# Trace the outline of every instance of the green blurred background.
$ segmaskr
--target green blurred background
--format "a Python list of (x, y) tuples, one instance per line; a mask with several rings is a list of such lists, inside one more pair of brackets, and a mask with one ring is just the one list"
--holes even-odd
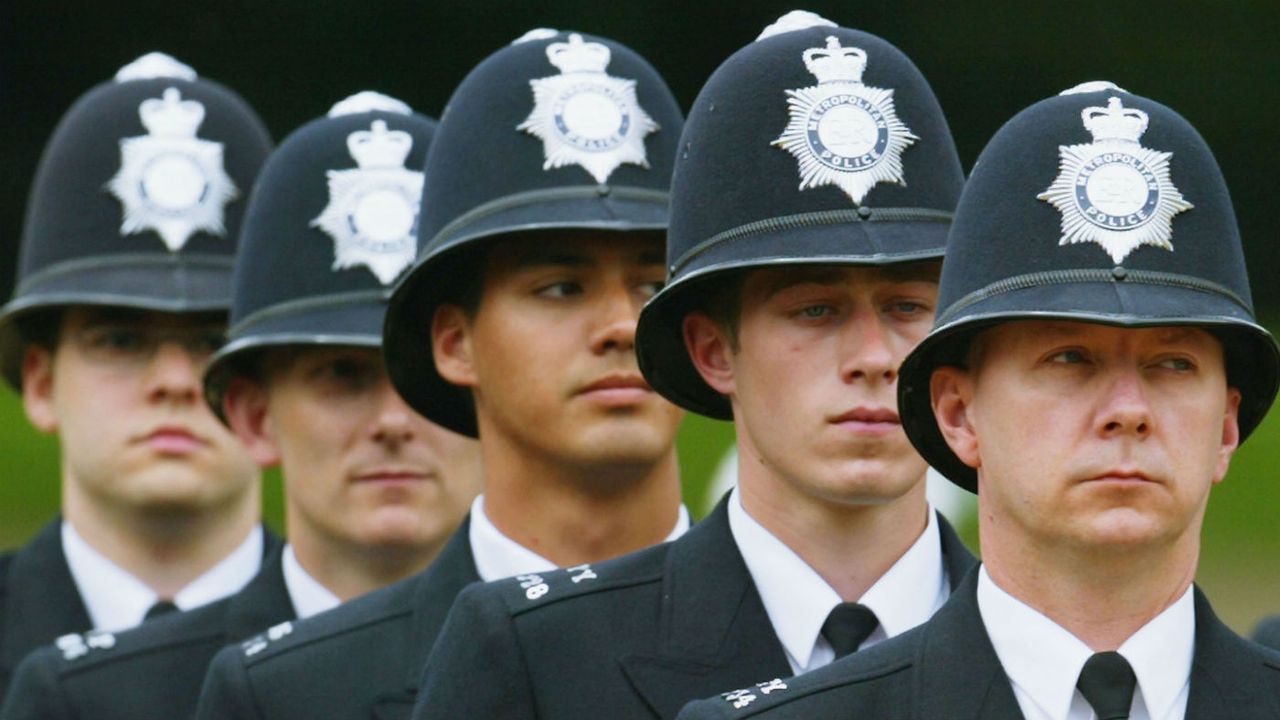
[[(1167, 103), (1191, 120), (1213, 147), (1232, 191), (1245, 241), (1256, 303), (1272, 329), (1280, 329), (1280, 225), (1275, 198), (1280, 149), (1280, 6), (1276, 0), (1029, 3), (1025, 2), (948, 3), (919, 0), (797, 3), (760, 0), (719, 3), (559, 0), (544, 3), (309, 0), (128, 1), (4, 0), (0, 5), (0, 281), (0, 296), (9, 296), (27, 189), (44, 143), (61, 114), (84, 90), (111, 77), (118, 67), (147, 51), (163, 50), (236, 89), (258, 110), (277, 139), (357, 90), (375, 89), (400, 97), (422, 112), (438, 116), (457, 81), (484, 56), (535, 26), (575, 29), (620, 39), (654, 62), (686, 109), (713, 68), (779, 15), (798, 6), (883, 36), (903, 49), (930, 79), (951, 124), (966, 169), (998, 126), (1024, 106), (1084, 80), (1105, 79)], [(1245, 632), (1264, 614), (1280, 609), (1280, 529), (1273, 519), (1280, 496), (1280, 413), (1273, 412), (1237, 456), (1231, 472), (1210, 503), (1199, 579), (1228, 623)], [(0, 389), (0, 549), (21, 543), (58, 511), (56, 442), (30, 429), (15, 394)], [(696, 512), (707, 508), (707, 481), (733, 439), (730, 425), (690, 417), (680, 438), (686, 496)], [(278, 478), (268, 473), (265, 483), (267, 520), (279, 528), (281, 502)], [(971, 517), (960, 523), (970, 541), (975, 535)]]

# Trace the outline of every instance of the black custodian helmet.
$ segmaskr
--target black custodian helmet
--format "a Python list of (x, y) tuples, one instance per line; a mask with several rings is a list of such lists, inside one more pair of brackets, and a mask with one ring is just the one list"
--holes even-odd
[(1242, 391), (1239, 420), (1242, 441), (1258, 425), (1274, 399), (1280, 374), (1280, 353), (1273, 338), (1255, 319), (1238, 228), (1224, 178), (1207, 144), (1186, 120), (1168, 107), (1104, 82), (1091, 82), (1030, 106), (1001, 127), (980, 156), (957, 209), (941, 280), (938, 312), (932, 332), (904, 361), (899, 377), (899, 406), (907, 436), (931, 465), (962, 487), (976, 493), (977, 474), (951, 451), (938, 429), (931, 405), (930, 379), (935, 367), (962, 364), (975, 333), (1005, 321), (1024, 319), (1062, 319), (1124, 327), (1199, 326), (1222, 340), (1226, 353), (1228, 383)]
[(83, 95), (60, 121), (43, 153), (28, 203), (14, 296), (0, 311), (0, 369), (11, 386), (20, 388), (22, 356), (26, 342), (24, 323), (40, 321), (41, 311), (72, 305), (99, 305), (178, 313), (228, 311), (231, 271), (245, 198), (272, 143), (261, 121), (240, 97), (222, 85), (197, 77), (192, 69), (161, 53), (151, 53), (122, 68), (111, 82), (101, 84)]
[(418, 261), (396, 288), (388, 310), (384, 336), (388, 370), (395, 386), (412, 408), (443, 427), (474, 437), (478, 433), (471, 390), (450, 384), (438, 374), (432, 353), (431, 324), (436, 307), (459, 292), (459, 268), (478, 265), (476, 250), (494, 238), (524, 232), (531, 242), (545, 241), (545, 234), (527, 231), (584, 229), (617, 232), (663, 232), (668, 225), (668, 193), (674, 156), (683, 121), (675, 98), (654, 68), (634, 51), (609, 39), (544, 29), (533, 31), (490, 56), (471, 71), (454, 92), (444, 112), (426, 163)]
[(248, 205), (234, 276), (234, 293), (227, 344), (213, 357), (205, 375), (205, 398), (216, 414), (223, 418), (223, 399), (228, 385), (235, 376), (250, 370), (263, 348), (288, 345), (330, 345), (382, 347), (381, 329), (392, 282), (412, 263), (417, 247), (415, 231), (423, 179), (420, 168), (435, 131), (435, 121), (413, 113), (405, 103), (376, 93), (362, 92), (335, 105), (326, 117), (311, 121), (288, 136), (266, 162)]
[(705, 383), (694, 367), (684, 345), (682, 324), (687, 312), (702, 307), (710, 290), (741, 269), (800, 264), (879, 265), (942, 258), (950, 219), (964, 179), (950, 130), (929, 84), (909, 58), (885, 40), (864, 32), (840, 27), (811, 13), (795, 12), (783, 17), (756, 40), (730, 57), (712, 75), (695, 100), (682, 136), (672, 190), (672, 219), (668, 242), (669, 284), (644, 307), (636, 336), (640, 368), (653, 388), (681, 407), (726, 421), (732, 417), (729, 400)]

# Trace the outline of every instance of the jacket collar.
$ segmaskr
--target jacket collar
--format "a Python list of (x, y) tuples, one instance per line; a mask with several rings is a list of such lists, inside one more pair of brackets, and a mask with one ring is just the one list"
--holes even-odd
[(28, 652), (64, 634), (89, 630), (92, 624), (68, 567), (61, 540), (61, 518), (56, 518), (38, 533), (29, 544), (16, 553), (9, 565), (8, 577), (4, 582), (4, 610), (0, 632), (0, 676), (9, 675)]
[(956, 591), (969, 573), (978, 563), (977, 559), (962, 542), (955, 530), (942, 514), (938, 512), (937, 517), (944, 562), (952, 592)]
[(272, 551), (265, 557), (261, 570), (240, 592), (230, 598), (228, 610), (224, 618), (224, 629), (227, 637), (238, 640), (295, 617), (296, 613), (283, 578), (282, 563), (283, 544), (276, 542)]
[(1196, 632), (1191, 679), (1185, 720), (1201, 720), (1230, 716), (1234, 718), (1267, 718), (1280, 717), (1280, 703), (1272, 692), (1263, 692), (1265, 688), (1275, 687), (1280, 677), (1280, 659), (1237, 635), (1217, 618), (1204, 594), (1197, 586), (1194, 590)]
[(948, 601), (928, 623), (918, 629), (912, 695), (916, 703), (911, 717), (924, 718), (947, 717), (960, 719), (1003, 718), (1021, 718), (1022, 714), (1009, 680), (1002, 668), (982, 622), (977, 603), (976, 592), (978, 575), (975, 564), (963, 577)]
[(657, 715), (672, 718), (685, 702), (727, 688), (738, 687), (768, 677), (791, 675), (789, 665), (729, 529), (726, 497), (709, 516), (668, 547), (663, 576), (663, 601), (658, 629), (658, 653), (625, 656), (620, 663), (633, 686)]

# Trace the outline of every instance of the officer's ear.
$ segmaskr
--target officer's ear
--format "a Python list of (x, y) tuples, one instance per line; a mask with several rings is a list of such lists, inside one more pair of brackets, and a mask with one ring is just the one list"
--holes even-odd
[(733, 341), (727, 329), (703, 312), (695, 311), (686, 315), (682, 326), (685, 345), (693, 364), (705, 382), (722, 395), (729, 395), (735, 390), (734, 373), (732, 359), (734, 348)]
[(431, 330), (433, 355), (437, 370), (441, 377), (452, 384), (465, 387), (474, 387), (477, 383), (470, 329), (470, 317), (462, 307), (452, 304), (441, 304), (436, 310), (433, 317)]
[(930, 387), (932, 407), (939, 430), (954, 454), (967, 465), (976, 469), (981, 466), (978, 438), (974, 430), (969, 413), (973, 398), (973, 385), (970, 371), (956, 366), (942, 366), (935, 369), (931, 376)]
[(236, 376), (228, 384), (223, 397), (223, 410), (231, 428), (251, 457), (261, 468), (279, 465), (281, 456), (274, 428), (268, 418), (268, 402), (267, 391), (262, 382), (243, 376)]
[(45, 433), (54, 433), (58, 427), (53, 395), (54, 391), (54, 380), (53, 375), (54, 353), (48, 347), (32, 342), (25, 350), (22, 368), (22, 394), (25, 413), (34, 427)]
[(1221, 482), (1226, 476), (1230, 461), (1239, 445), (1240, 439), (1239, 423), (1238, 416), (1242, 395), (1239, 389), (1229, 386), (1227, 390), (1226, 403), (1224, 414), (1221, 442), (1218, 454), (1218, 461), (1213, 479), (1214, 484)]

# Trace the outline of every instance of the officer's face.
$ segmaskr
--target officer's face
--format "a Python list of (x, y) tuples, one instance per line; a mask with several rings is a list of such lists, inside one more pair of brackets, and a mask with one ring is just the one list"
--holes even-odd
[(938, 262), (884, 268), (823, 266), (761, 269), (747, 274), (741, 290), (736, 349), (725, 329), (703, 314), (691, 315), (684, 326), (692, 357), (706, 381), (731, 399), (740, 445), (740, 475), (745, 492), (769, 493), (774, 503), (792, 500), (842, 506), (887, 503), (921, 486), (926, 466), (908, 442), (898, 418), (896, 396), (897, 372), (901, 361), (930, 330), (937, 294)]
[(465, 318), (456, 306), (443, 307), (434, 325), (436, 363), (447, 380), (473, 389), (482, 442), (501, 443), (525, 453), (565, 463), (647, 466), (670, 455), (681, 412), (649, 388), (639, 371), (633, 346), (639, 310), (664, 282), (663, 243), (660, 234), (566, 234), (557, 236), (497, 242), (489, 253), (483, 274), (482, 299), (472, 318)]
[(283, 348), (267, 353), (260, 382), (240, 377), (229, 385), (225, 402), (230, 423), (261, 465), (280, 464), (285, 479), (288, 529), (292, 542), (346, 545), (357, 550), (436, 547), (454, 530), (480, 488), (477, 442), (432, 424), (409, 408), (394, 390), (384, 369), (381, 353), (376, 349), (336, 346), (321, 348)]
[(994, 547), (1016, 552), (1043, 550), (1062, 553), (1180, 542), (1196, 545), (1210, 487), (1223, 478), (1239, 438), (1236, 416), (1241, 394), (1227, 386), (1222, 345), (1204, 330), (1183, 327), (1127, 329), (1080, 322), (1026, 321), (1007, 323), (980, 335), (971, 354), (970, 371), (945, 367), (934, 373), (932, 388), (935, 414), (949, 444), (961, 459), (978, 470), (984, 556)]
[(229, 504), (257, 492), (257, 469), (237, 440), (216, 419), (203, 400), (201, 375), (204, 363), (219, 342), (223, 328), (221, 320), (150, 312), (74, 307), (64, 311), (54, 352), (34, 346), (28, 350), (23, 369), (23, 397), (28, 416), (39, 429), (58, 434), (64, 478), (83, 496), (97, 502), (134, 508), (179, 511)]

